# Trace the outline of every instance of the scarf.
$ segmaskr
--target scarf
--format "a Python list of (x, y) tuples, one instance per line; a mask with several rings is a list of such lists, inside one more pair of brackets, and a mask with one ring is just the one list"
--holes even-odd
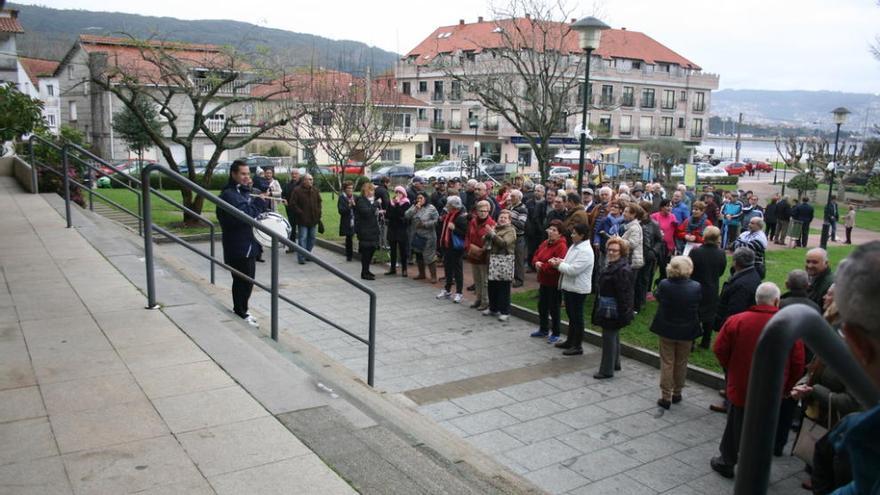
[[(410, 201), (406, 193), (406, 189), (401, 186), (397, 186), (394, 191), (395, 191), (395, 197), (390, 200), (392, 206), (406, 205), (410, 203)], [(396, 194), (402, 194), (402, 198), (398, 200)]]

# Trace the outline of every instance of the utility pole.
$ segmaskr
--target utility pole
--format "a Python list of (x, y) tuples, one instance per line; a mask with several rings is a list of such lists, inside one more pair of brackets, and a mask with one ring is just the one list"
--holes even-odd
[(740, 162), (741, 138), (741, 130), (743, 115), (742, 113), (739, 113), (738, 124), (737, 123), (735, 148), (736, 152), (735, 157), (735, 162)]

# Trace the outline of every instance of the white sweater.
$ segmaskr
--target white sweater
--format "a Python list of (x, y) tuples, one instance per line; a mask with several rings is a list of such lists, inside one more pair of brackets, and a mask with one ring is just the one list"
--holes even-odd
[(570, 247), (563, 262), (559, 264), (557, 268), (561, 275), (559, 288), (566, 291), (584, 294), (589, 294), (591, 291), (591, 279), (594, 266), (594, 254), (590, 242), (583, 241)]

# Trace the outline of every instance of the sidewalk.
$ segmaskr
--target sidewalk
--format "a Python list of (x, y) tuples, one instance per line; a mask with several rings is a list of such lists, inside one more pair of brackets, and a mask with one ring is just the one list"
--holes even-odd
[(347, 494), (356, 492), (161, 312), (144, 310), (145, 297), (74, 229), (65, 229), (63, 219), (41, 196), (24, 194), (12, 178), (0, 177), (0, 316), (0, 494), (216, 493), (220, 494), (289, 493), (294, 486), (299, 493)]

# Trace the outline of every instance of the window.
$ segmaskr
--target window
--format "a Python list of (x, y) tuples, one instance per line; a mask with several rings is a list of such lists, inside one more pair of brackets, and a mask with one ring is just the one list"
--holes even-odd
[(74, 69), (72, 65), (68, 65), (67, 70), (68, 78), (69, 80), (73, 80), (74, 78)]
[(433, 114), (433, 121), (436, 122), (442, 122), (443, 118), (443, 113), (442, 109), (434, 109)]
[[(452, 81), (451, 86), (450, 99), (452, 100), (461, 101), (461, 85), (460, 81)], [(442, 88), (441, 91), (442, 93)]]
[(83, 95), (88, 96), (90, 93), (90, 86), (89, 81), (83, 81), (83, 85), (82, 83), (83, 89)]
[(675, 90), (664, 90), (663, 92), (662, 109), (675, 109)]
[(46, 86), (47, 91), (47, 95), (49, 96), (53, 96), (55, 95), (54, 90), (54, 86), (50, 84)]
[(630, 86), (624, 86), (623, 91), (621, 105), (626, 107), (630, 107), (634, 106), (634, 88)]
[(632, 131), (632, 115), (622, 115), (620, 118), (620, 123), (619, 134), (624, 135), (631, 135)]
[[(329, 111), (325, 111), (320, 113), (314, 113), (311, 115), (312, 121), (312, 125), (319, 126), (328, 126), (332, 125), (332, 115)], [(223, 117), (221, 114), (221, 118)]]
[(444, 85), (443, 81), (434, 81), (434, 91), (432, 96), (432, 100), (437, 101), (442, 101), (444, 98)]
[(641, 103), (641, 108), (655, 108), (655, 102), (654, 98), (655, 94), (655, 90), (646, 88), (642, 90)]
[(56, 117), (54, 114), (50, 114), (46, 116), (47, 118), (47, 125), (52, 128), (56, 127)]
[(662, 117), (661, 124), (661, 129), (660, 136), (673, 136), (673, 129), (674, 119), (671, 117)]
[(419, 108), (421, 109), (418, 109), (418, 120), (427, 120), (427, 109), (423, 108)]
[(692, 126), (691, 137), (702, 137), (703, 133), (703, 119), (696, 118), (698, 119), (693, 119)]
[(611, 114), (606, 114), (601, 116), (600, 115), (599, 126), (599, 134), (607, 135), (611, 133), (612, 128), (611, 123)]
[[(584, 87), (584, 83), (582, 82), (578, 84), (577, 104), (581, 104), (583, 102), (584, 94), (583, 95)], [(590, 84), (587, 93), (588, 102), (592, 104), (592, 84)]]
[(602, 85), (601, 102), (602, 105), (611, 105), (613, 102), (613, 85)]
[(423, 93), (427, 92), (427, 81), (419, 81), (419, 87), (418, 91), (421, 93)]
[(70, 101), (69, 104), (69, 121), (73, 122), (77, 121), (77, 106), (75, 101)]
[(466, 61), (471, 61), (471, 62), (475, 61), (475, 52), (473, 51), (467, 51), (464, 53)]
[(633, 61), (632, 64), (632, 68), (635, 69), (639, 69), (639, 71), (642, 67), (642, 65), (641, 61)]
[(401, 149), (387, 149), (382, 151), (380, 161), (384, 162), (388, 162), (399, 163), (401, 160)]
[(680, 93), (680, 101), (684, 102), (687, 101), (687, 91), (683, 90)]
[(701, 112), (705, 110), (705, 92), (694, 92), (694, 100), (693, 109), (694, 111)]
[(461, 129), (462, 122), (461, 121), (461, 109), (452, 109), (450, 119), (449, 125), (450, 129)]
[(649, 116), (642, 116), (640, 119), (640, 128), (639, 132), (640, 136), (650, 136), (654, 134), (653, 129), (653, 118)]
[(403, 94), (410, 95), (411, 93), (411, 83), (409, 82), (403, 82), (402, 85), (402, 90)]
[(684, 129), (685, 127), (685, 118), (683, 117), (679, 117), (678, 122), (678, 126), (676, 126), (680, 129)]

